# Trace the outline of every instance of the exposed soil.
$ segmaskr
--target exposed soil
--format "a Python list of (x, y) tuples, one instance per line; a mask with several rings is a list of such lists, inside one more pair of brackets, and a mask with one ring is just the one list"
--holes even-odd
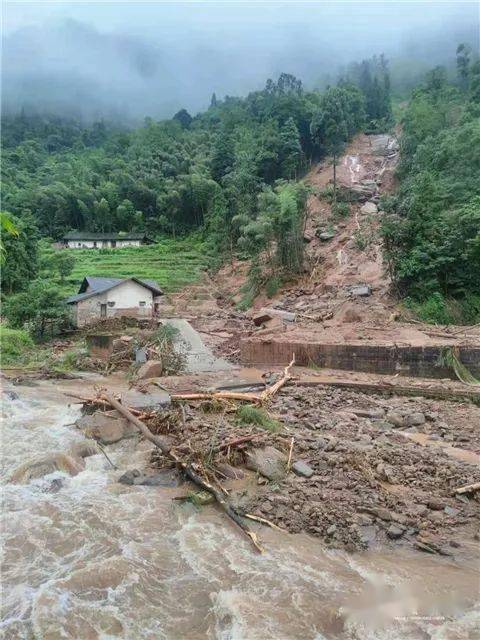
[[(475, 496), (454, 496), (455, 488), (480, 480), (480, 450), (475, 432), (480, 420), (480, 408), (472, 404), (414, 398), (386, 397), (341, 389), (299, 387), (284, 387), (271, 403), (270, 414), (280, 421), (281, 429), (274, 433), (242, 424), (231, 407), (206, 401), (194, 408), (186, 407), (185, 421), (178, 419), (150, 423), (151, 428), (173, 436), (179, 444), (178, 451), (204, 467), (205, 471), (232, 491), (230, 498), (245, 511), (266, 518), (291, 532), (306, 532), (322, 538), (327, 544), (352, 550), (388, 544), (413, 546), (427, 552), (453, 555), (473, 553), (479, 530), (480, 503)], [(247, 452), (272, 445), (287, 456), (294, 438), (292, 462), (302, 460), (314, 471), (310, 478), (300, 477), (291, 471), (284, 480), (270, 481), (260, 475), (253, 478), (247, 471), (244, 482), (232, 482), (216, 471), (224, 461), (236, 467), (244, 467)], [(407, 420), (412, 416), (420, 425), (398, 427), (390, 423), (393, 414)], [(254, 434), (254, 440), (218, 451), (219, 445)]]
[[(329, 344), (348, 343), (411, 346), (480, 344), (480, 328), (450, 327), (434, 327), (411, 320), (392, 295), (389, 278), (383, 262), (379, 225), (382, 214), (381, 196), (390, 194), (395, 186), (394, 173), (398, 157), (395, 138), (387, 135), (368, 136), (361, 134), (350, 143), (337, 168), (338, 189), (367, 189), (368, 196), (360, 195), (360, 200), (349, 203), (350, 213), (346, 218), (334, 218), (330, 200), (324, 196), (324, 189), (333, 182), (333, 169), (330, 162), (315, 165), (304, 180), (314, 188), (308, 206), (305, 276), (296, 281), (288, 283), (271, 299), (262, 294), (255, 300), (253, 309), (245, 314), (236, 310), (235, 306), (241, 299), (241, 287), (247, 280), (248, 262), (231, 260), (212, 278), (205, 274), (204, 281), (169, 297), (170, 306), (165, 309), (165, 315), (186, 317), (201, 334), (204, 341), (216, 354), (237, 362), (239, 358), (239, 340), (248, 336), (260, 340), (304, 340)], [(296, 322), (292, 326), (274, 320), (256, 328), (250, 320), (252, 312), (266, 306), (296, 313)], [(377, 205), (377, 213), (366, 213), (361, 210), (366, 200)], [(354, 287), (368, 286), (369, 296), (357, 296)], [(319, 233), (331, 231), (334, 237), (322, 242)]]

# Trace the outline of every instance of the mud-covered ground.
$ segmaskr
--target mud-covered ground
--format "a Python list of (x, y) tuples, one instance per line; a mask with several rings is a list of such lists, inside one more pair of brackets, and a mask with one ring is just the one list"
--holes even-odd
[[(231, 406), (205, 403), (184, 409), (184, 418), (158, 424), (158, 430), (170, 433), (179, 444), (179, 452), (202, 465), (212, 478), (231, 490), (231, 499), (241, 510), (267, 519), (291, 532), (305, 532), (321, 538), (329, 545), (354, 550), (388, 544), (413, 546), (425, 552), (447, 554), (474, 553), (479, 533), (480, 503), (475, 495), (455, 496), (454, 489), (480, 480), (480, 461), (477, 431), (480, 423), (480, 408), (470, 403), (448, 402), (422, 398), (386, 397), (333, 388), (300, 386), (284, 387), (269, 406), (269, 414), (279, 420), (281, 427), (274, 433), (255, 426), (243, 424)], [(293, 437), (292, 462), (304, 461), (314, 473), (308, 479), (291, 471), (282, 479), (273, 481), (244, 468), (252, 450), (273, 446), (287, 459)], [(224, 462), (244, 472), (243, 481), (232, 481), (224, 475)], [(254, 440), (220, 450), (219, 445), (249, 435), (256, 435)]]

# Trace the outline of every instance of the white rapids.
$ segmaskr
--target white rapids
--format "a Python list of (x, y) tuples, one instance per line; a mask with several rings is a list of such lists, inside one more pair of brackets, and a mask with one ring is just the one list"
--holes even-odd
[[(13, 470), (35, 455), (66, 450), (81, 437), (70, 424), (77, 418), (78, 410), (69, 406), (58, 384), (45, 382), (33, 387), (14, 387), (17, 397), (4, 396), (2, 455), (3, 547), (2, 572), (2, 634), (6, 640), (96, 640), (212, 639), (227, 640), (296, 640), (347, 639), (376, 640), (473, 638), (479, 619), (473, 603), (478, 577), (474, 567), (460, 567), (452, 560), (400, 551), (353, 554), (330, 550), (319, 541), (303, 535), (293, 536), (261, 527), (259, 532), (267, 552), (257, 555), (241, 535), (212, 506), (201, 510), (171, 501), (178, 489), (122, 486), (115, 481), (122, 472), (145, 458), (146, 447), (127, 441), (108, 448), (108, 454), (120, 470), (114, 471), (101, 454), (87, 459), (86, 469), (73, 478), (59, 472), (22, 486), (8, 483)], [(64, 481), (59, 491), (49, 491), (56, 477)]]

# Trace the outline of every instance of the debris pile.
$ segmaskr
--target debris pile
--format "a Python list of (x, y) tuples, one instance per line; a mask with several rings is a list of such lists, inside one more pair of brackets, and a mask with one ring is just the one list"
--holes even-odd
[(174, 328), (168, 325), (162, 325), (153, 329), (141, 330), (132, 335), (111, 336), (111, 347), (105, 357), (95, 357), (93, 352), (89, 355), (79, 354), (76, 359), (76, 366), (79, 368), (108, 374), (114, 371), (132, 369), (140, 379), (146, 378), (177, 374), (183, 371), (185, 366), (185, 355)]
[[(480, 418), (480, 408), (472, 404), (414, 398), (386, 397), (343, 389), (293, 386), (288, 367), (262, 394), (231, 392), (177, 394), (170, 397), (171, 403), (160, 411), (141, 408), (129, 409), (104, 392), (92, 401), (99, 409), (116, 409), (115, 419), (133, 423), (155, 445), (149, 471), (136, 470), (121, 475), (121, 483), (148, 486), (178, 486), (182, 475), (208, 493), (242, 529), (258, 549), (260, 542), (245, 523), (252, 519), (292, 532), (306, 532), (323, 538), (329, 545), (355, 550), (383, 544), (406, 544), (431, 553), (451, 554), (468, 545), (478, 534), (479, 505), (476, 499), (480, 478), (480, 458), (475, 431)], [(89, 430), (86, 434), (101, 440), (102, 433)], [(200, 494), (195, 504), (205, 504)]]

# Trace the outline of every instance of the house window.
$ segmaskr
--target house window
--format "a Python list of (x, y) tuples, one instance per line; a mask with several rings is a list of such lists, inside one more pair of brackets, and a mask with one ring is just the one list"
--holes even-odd
[(109, 301), (108, 304), (109, 307), (113, 307), (115, 306), (115, 302), (113, 301)]
[(139, 301), (139, 306), (143, 307), (147, 304), (146, 303), (145, 301)]
[(93, 243), (93, 247), (96, 248), (97, 248), (97, 243), (95, 240)]

